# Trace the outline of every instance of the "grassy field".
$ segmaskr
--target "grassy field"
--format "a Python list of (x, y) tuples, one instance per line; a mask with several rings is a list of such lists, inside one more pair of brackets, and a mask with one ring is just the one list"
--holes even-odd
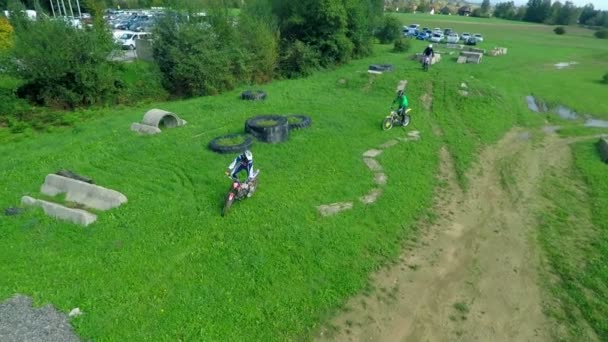
[[(405, 55), (390, 53), (391, 46), (378, 46), (375, 56), (301, 80), (278, 81), (262, 87), (268, 94), (267, 101), (256, 103), (239, 100), (240, 90), (213, 97), (85, 112), (88, 121), (42, 133), (11, 135), (0, 128), (0, 209), (17, 205), (22, 195), (38, 196), (45, 175), (65, 167), (94, 178), (97, 184), (121, 191), (130, 199), (125, 206), (100, 214), (97, 223), (85, 229), (45, 217), (38, 209), (21, 215), (0, 220), (0, 300), (19, 292), (33, 297), (37, 304), (51, 303), (65, 313), (77, 306), (86, 313), (72, 321), (81, 337), (98, 341), (149, 340), (283, 340), (309, 337), (345, 300), (365, 287), (369, 273), (395, 257), (405, 240), (415, 235), (417, 220), (429, 213), (440, 146), (447, 144), (455, 160), (461, 186), (466, 187), (466, 174), (481, 147), (494, 142), (513, 125), (541, 125), (545, 117), (527, 112), (524, 96), (533, 93), (538, 97), (602, 117), (608, 117), (608, 101), (598, 101), (608, 88), (596, 82), (608, 69), (608, 46), (600, 45), (590, 32), (576, 29), (564, 36), (555, 36), (550, 27), (493, 20), (417, 15), (400, 15), (402, 22), (480, 32), (486, 37), (485, 47), (508, 46), (509, 55), (494, 58), (486, 57), (481, 65), (456, 65), (454, 55), (448, 55), (427, 73)], [(220, 217), (220, 211), (229, 183), (222, 173), (234, 156), (213, 153), (205, 147), (214, 136), (243, 131), (244, 120), (257, 114), (298, 113), (312, 116), (312, 128), (293, 132), (288, 142), (276, 145), (255, 143), (253, 149), (261, 185), (253, 198), (236, 204), (227, 218)], [(389, 178), (383, 194), (375, 204), (363, 205), (357, 199), (373, 188), (373, 174), (362, 161), (361, 154), (411, 130), (420, 130), (421, 141), (397, 144), (377, 158)], [(128, 130), (130, 123), (140, 121), (145, 110), (156, 107), (175, 112), (189, 124), (152, 137), (139, 137)], [(413, 123), (405, 130), (380, 131), (380, 124), (392, 100), (396, 84), (401, 78), (409, 81), (407, 92), (413, 112)], [(316, 205), (355, 200), (353, 210), (330, 217), (320, 217)], [(394, 63), (396, 71), (374, 77), (365, 71), (371, 63)], [(606, 182), (601, 173), (581, 168), (589, 184)], [(559, 71), (552, 64), (572, 60), (581, 64)], [(469, 85), (470, 97), (461, 97), (457, 90), (462, 81)], [(597, 221), (606, 217), (606, 210), (598, 207)], [(602, 318), (594, 313), (586, 319), (595, 318), (601, 331)], [(413, 50), (422, 50), (425, 43), (416, 41)], [(429, 110), (424, 109), (430, 95), (434, 99)], [(589, 301), (590, 310), (600, 310), (595, 302)], [(550, 256), (557, 263), (560, 256)]]
[(598, 154), (594, 143), (598, 140), (594, 139), (574, 145), (575, 167), (562, 174), (558, 172), (547, 176), (543, 185), (544, 193), (548, 203), (540, 215), (540, 241), (549, 262), (551, 275), (547, 281), (549, 290), (556, 300), (549, 307), (549, 314), (565, 323), (566, 331), (561, 334), (564, 339), (591, 340), (593, 335), (588, 332), (593, 331), (600, 340), (608, 340), (608, 304), (605, 300), (608, 296), (608, 274), (606, 267), (608, 260), (608, 224), (607, 169), (606, 165), (598, 161)]

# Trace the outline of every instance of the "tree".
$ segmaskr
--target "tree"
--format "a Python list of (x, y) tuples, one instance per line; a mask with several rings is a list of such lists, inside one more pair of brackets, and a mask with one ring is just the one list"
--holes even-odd
[(580, 11), (571, 1), (567, 1), (563, 7), (560, 10), (558, 14), (557, 19), (555, 23), (559, 25), (568, 25), (575, 24), (580, 15)]
[(71, 108), (96, 104), (114, 103), (117, 99), (116, 66), (108, 61), (108, 56), (114, 47), (111, 37), (105, 28), (99, 29), (95, 27), (84, 30), (77, 29), (62, 21), (43, 20), (31, 21), (19, 15), (11, 15), (11, 22), (14, 27), (15, 44), (12, 50), (12, 62), (10, 72), (25, 82), (18, 92), (19, 95), (39, 104)]
[(481, 5), (481, 11), (482, 15), (489, 15), (490, 13), (490, 0), (483, 0), (483, 1)]
[(561, 14), (562, 8), (563, 6), (561, 2), (557, 1), (556, 0), (551, 7), (551, 12), (549, 16), (545, 21), (545, 23), (550, 24), (562, 24), (557, 22)]
[(499, 18), (508, 19), (514, 19), (514, 18), (516, 14), (516, 10), (515, 5), (513, 1), (509, 1), (511, 2), (506, 2), (497, 4), (495, 7), (494, 12), (494, 16)]
[(551, 0), (529, 0), (528, 2), (527, 9), (524, 16), (524, 21), (534, 22), (541, 23), (545, 21), (550, 16), (551, 10)]
[(596, 16), (599, 11), (596, 11), (593, 4), (588, 4), (584, 6), (582, 10), (579, 18), (579, 22), (582, 24), (588, 24), (588, 21)]

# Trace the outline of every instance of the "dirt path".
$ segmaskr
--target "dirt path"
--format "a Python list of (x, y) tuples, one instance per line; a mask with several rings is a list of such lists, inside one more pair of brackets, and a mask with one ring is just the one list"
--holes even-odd
[(373, 294), (358, 296), (350, 300), (344, 313), (333, 319), (319, 334), (318, 340), (348, 341), (549, 341), (555, 327), (543, 314), (538, 272), (539, 257), (534, 238), (534, 205), (538, 199), (538, 185), (544, 172), (553, 167), (567, 167), (570, 162), (569, 141), (560, 139), (555, 134), (512, 130), (498, 144), (482, 152), (479, 163), (470, 174), (471, 185), (467, 193), (462, 193), (456, 185), (450, 154), (444, 149), (441, 153), (442, 163), (439, 177), (444, 185), (435, 205), (440, 216), (436, 223), (428, 229), (416, 247), (405, 252), (398, 263), (376, 274), (372, 281), (375, 289)]

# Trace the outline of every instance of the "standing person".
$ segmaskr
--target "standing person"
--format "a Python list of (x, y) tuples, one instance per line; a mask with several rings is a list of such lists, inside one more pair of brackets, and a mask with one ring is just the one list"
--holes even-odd
[(402, 125), (406, 127), (406, 115), (405, 115), (408, 105), (408, 100), (403, 90), (399, 90), (398, 89), (397, 96), (393, 101), (391, 105), (391, 106), (396, 103), (398, 104), (398, 111), (397, 109), (398, 114), (402, 117)]

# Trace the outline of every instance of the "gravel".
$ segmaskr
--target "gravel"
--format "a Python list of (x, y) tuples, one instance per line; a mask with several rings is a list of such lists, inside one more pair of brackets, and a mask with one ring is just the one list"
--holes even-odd
[(56, 310), (52, 305), (48, 305), (38, 308), (32, 307), (32, 302), (31, 298), (18, 294), (0, 304), (0, 341), (5, 342), (76, 342), (81, 340), (74, 332), (70, 324), (66, 315)]

